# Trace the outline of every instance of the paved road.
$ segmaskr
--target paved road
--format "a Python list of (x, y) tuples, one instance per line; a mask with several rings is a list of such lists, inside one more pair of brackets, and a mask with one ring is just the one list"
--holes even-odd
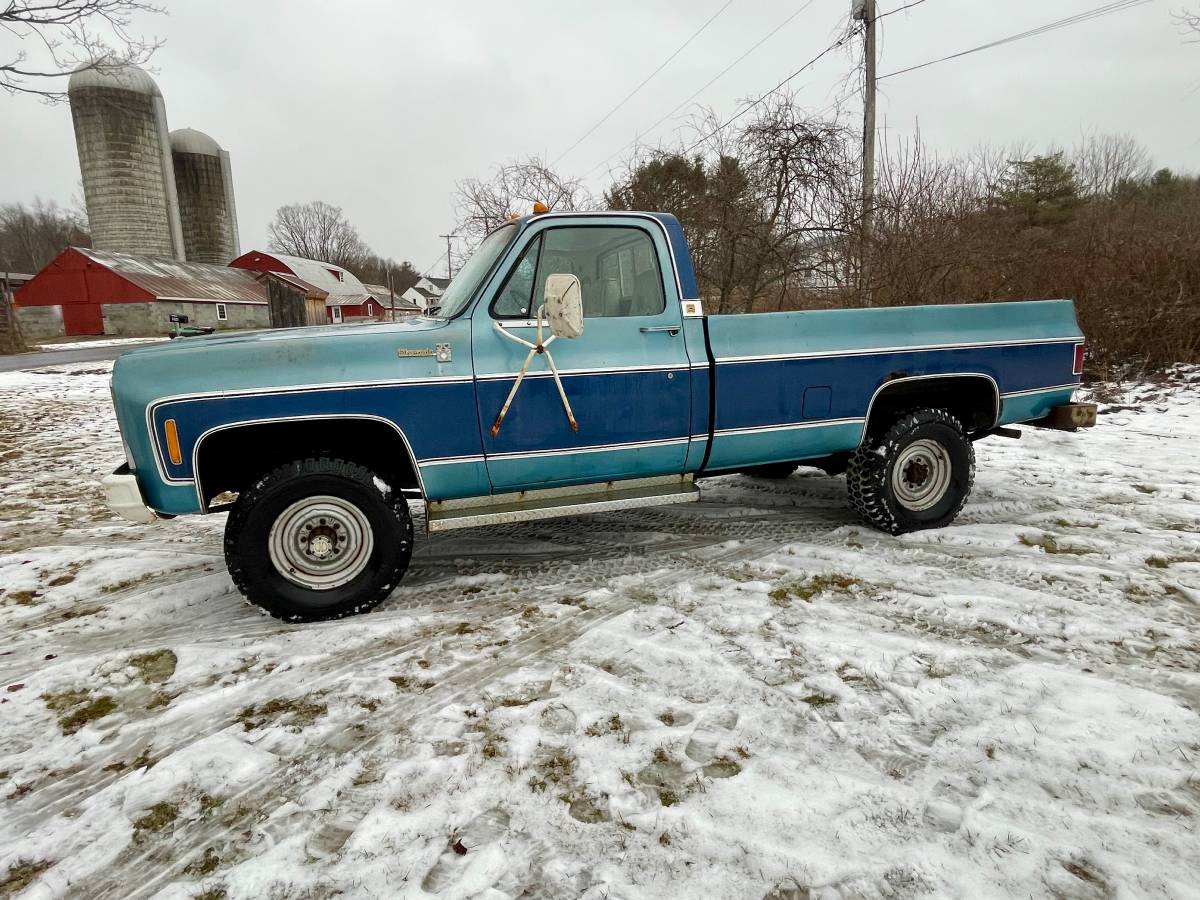
[(111, 345), (103, 347), (83, 347), (78, 349), (55, 351), (39, 351), (9, 355), (0, 355), (0, 372), (27, 370), (49, 366), (73, 363), (111, 360), (137, 345)]

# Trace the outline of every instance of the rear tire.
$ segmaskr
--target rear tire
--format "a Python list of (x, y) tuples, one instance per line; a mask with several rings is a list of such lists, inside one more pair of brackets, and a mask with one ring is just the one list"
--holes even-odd
[(849, 503), (871, 527), (893, 534), (942, 527), (954, 520), (965, 504), (973, 483), (975, 463), (973, 449), (959, 420), (945, 409), (919, 409), (900, 416), (884, 434), (871, 438), (851, 456), (847, 472)]
[(355, 463), (322, 457), (294, 461), (267, 473), (239, 496), (226, 523), (224, 546), (228, 569), (240, 592), (271, 615), (289, 622), (308, 622), (340, 618), (372, 609), (387, 597), (406, 571), (413, 550), (413, 526), (405, 498), (371, 471)]

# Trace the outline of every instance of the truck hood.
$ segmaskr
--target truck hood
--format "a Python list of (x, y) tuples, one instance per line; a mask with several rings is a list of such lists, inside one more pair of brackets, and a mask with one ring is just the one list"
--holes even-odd
[(302, 327), (226, 333), (177, 338), (173, 340), (133, 349), (121, 354), (121, 358), (174, 353), (189, 350), (214, 350), (227, 347), (232, 348), (247, 344), (264, 344), (269, 347), (280, 341), (317, 340), (362, 337), (364, 331), (389, 333), (402, 341), (406, 335), (417, 336), (424, 332), (435, 331), (446, 327), (449, 320), (420, 316), (393, 322)]
[[(420, 317), (400, 322), (269, 330), (222, 335), (187, 337), (131, 350), (119, 356), (114, 364), (112, 386), (115, 399), (133, 412), (162, 397), (278, 389), (290, 390), (305, 386), (357, 383), (389, 383), (397, 380), (467, 376), (471, 374), (470, 319), (449, 320)], [(438, 362), (435, 351), (439, 344), (446, 344), (453, 361)]]

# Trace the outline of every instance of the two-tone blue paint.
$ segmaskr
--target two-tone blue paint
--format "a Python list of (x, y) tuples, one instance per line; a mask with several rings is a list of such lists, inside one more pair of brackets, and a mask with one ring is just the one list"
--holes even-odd
[[(682, 229), (670, 215), (614, 214), (547, 214), (517, 221), (516, 234), (457, 318), (426, 318), (358, 327), (283, 330), (227, 337), (196, 338), (128, 353), (114, 367), (114, 402), (148, 504), (161, 512), (176, 514), (203, 511), (196, 466), (204, 439), (223, 430), (264, 421), (363, 418), (384, 422), (396, 430), (413, 456), (426, 499), (439, 500), (532, 488), (728, 468), (826, 455), (858, 446), (872, 400), (883, 385), (899, 379), (964, 374), (988, 381), (1000, 398), (1000, 424), (1033, 419), (1072, 396), (1074, 347), (1082, 338), (1068, 301), (738, 315), (684, 318), (681, 307), (698, 296)], [(490, 427), (524, 360), (525, 350), (498, 332), (490, 303), (525, 246), (545, 229), (598, 224), (639, 228), (651, 238), (659, 261), (666, 308), (652, 316), (587, 319), (581, 339), (556, 341), (553, 351), (580, 428), (569, 429), (553, 380), (537, 359), (497, 436)], [(164, 451), (164, 422), (174, 420), (182, 451), (176, 463)], [(415, 355), (444, 342), (453, 348), (450, 363)], [(509, 322), (504, 327), (530, 339), (533, 323)]]

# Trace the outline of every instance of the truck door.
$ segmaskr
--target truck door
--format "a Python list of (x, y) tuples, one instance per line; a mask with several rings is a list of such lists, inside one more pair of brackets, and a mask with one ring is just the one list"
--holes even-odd
[[(495, 493), (683, 472), (689, 437), (690, 413), (689, 363), (685, 349), (680, 305), (666, 240), (656, 223), (629, 218), (544, 218), (524, 232), (474, 313), (473, 347), (480, 421), (489, 476)], [(541, 305), (548, 275), (574, 274), (580, 282), (584, 314), (583, 334), (575, 339), (558, 339), (549, 345), (579, 430), (573, 430), (544, 355), (535, 355), (496, 435), (491, 430), (529, 351), (501, 331), (535, 342), (537, 311)]]

